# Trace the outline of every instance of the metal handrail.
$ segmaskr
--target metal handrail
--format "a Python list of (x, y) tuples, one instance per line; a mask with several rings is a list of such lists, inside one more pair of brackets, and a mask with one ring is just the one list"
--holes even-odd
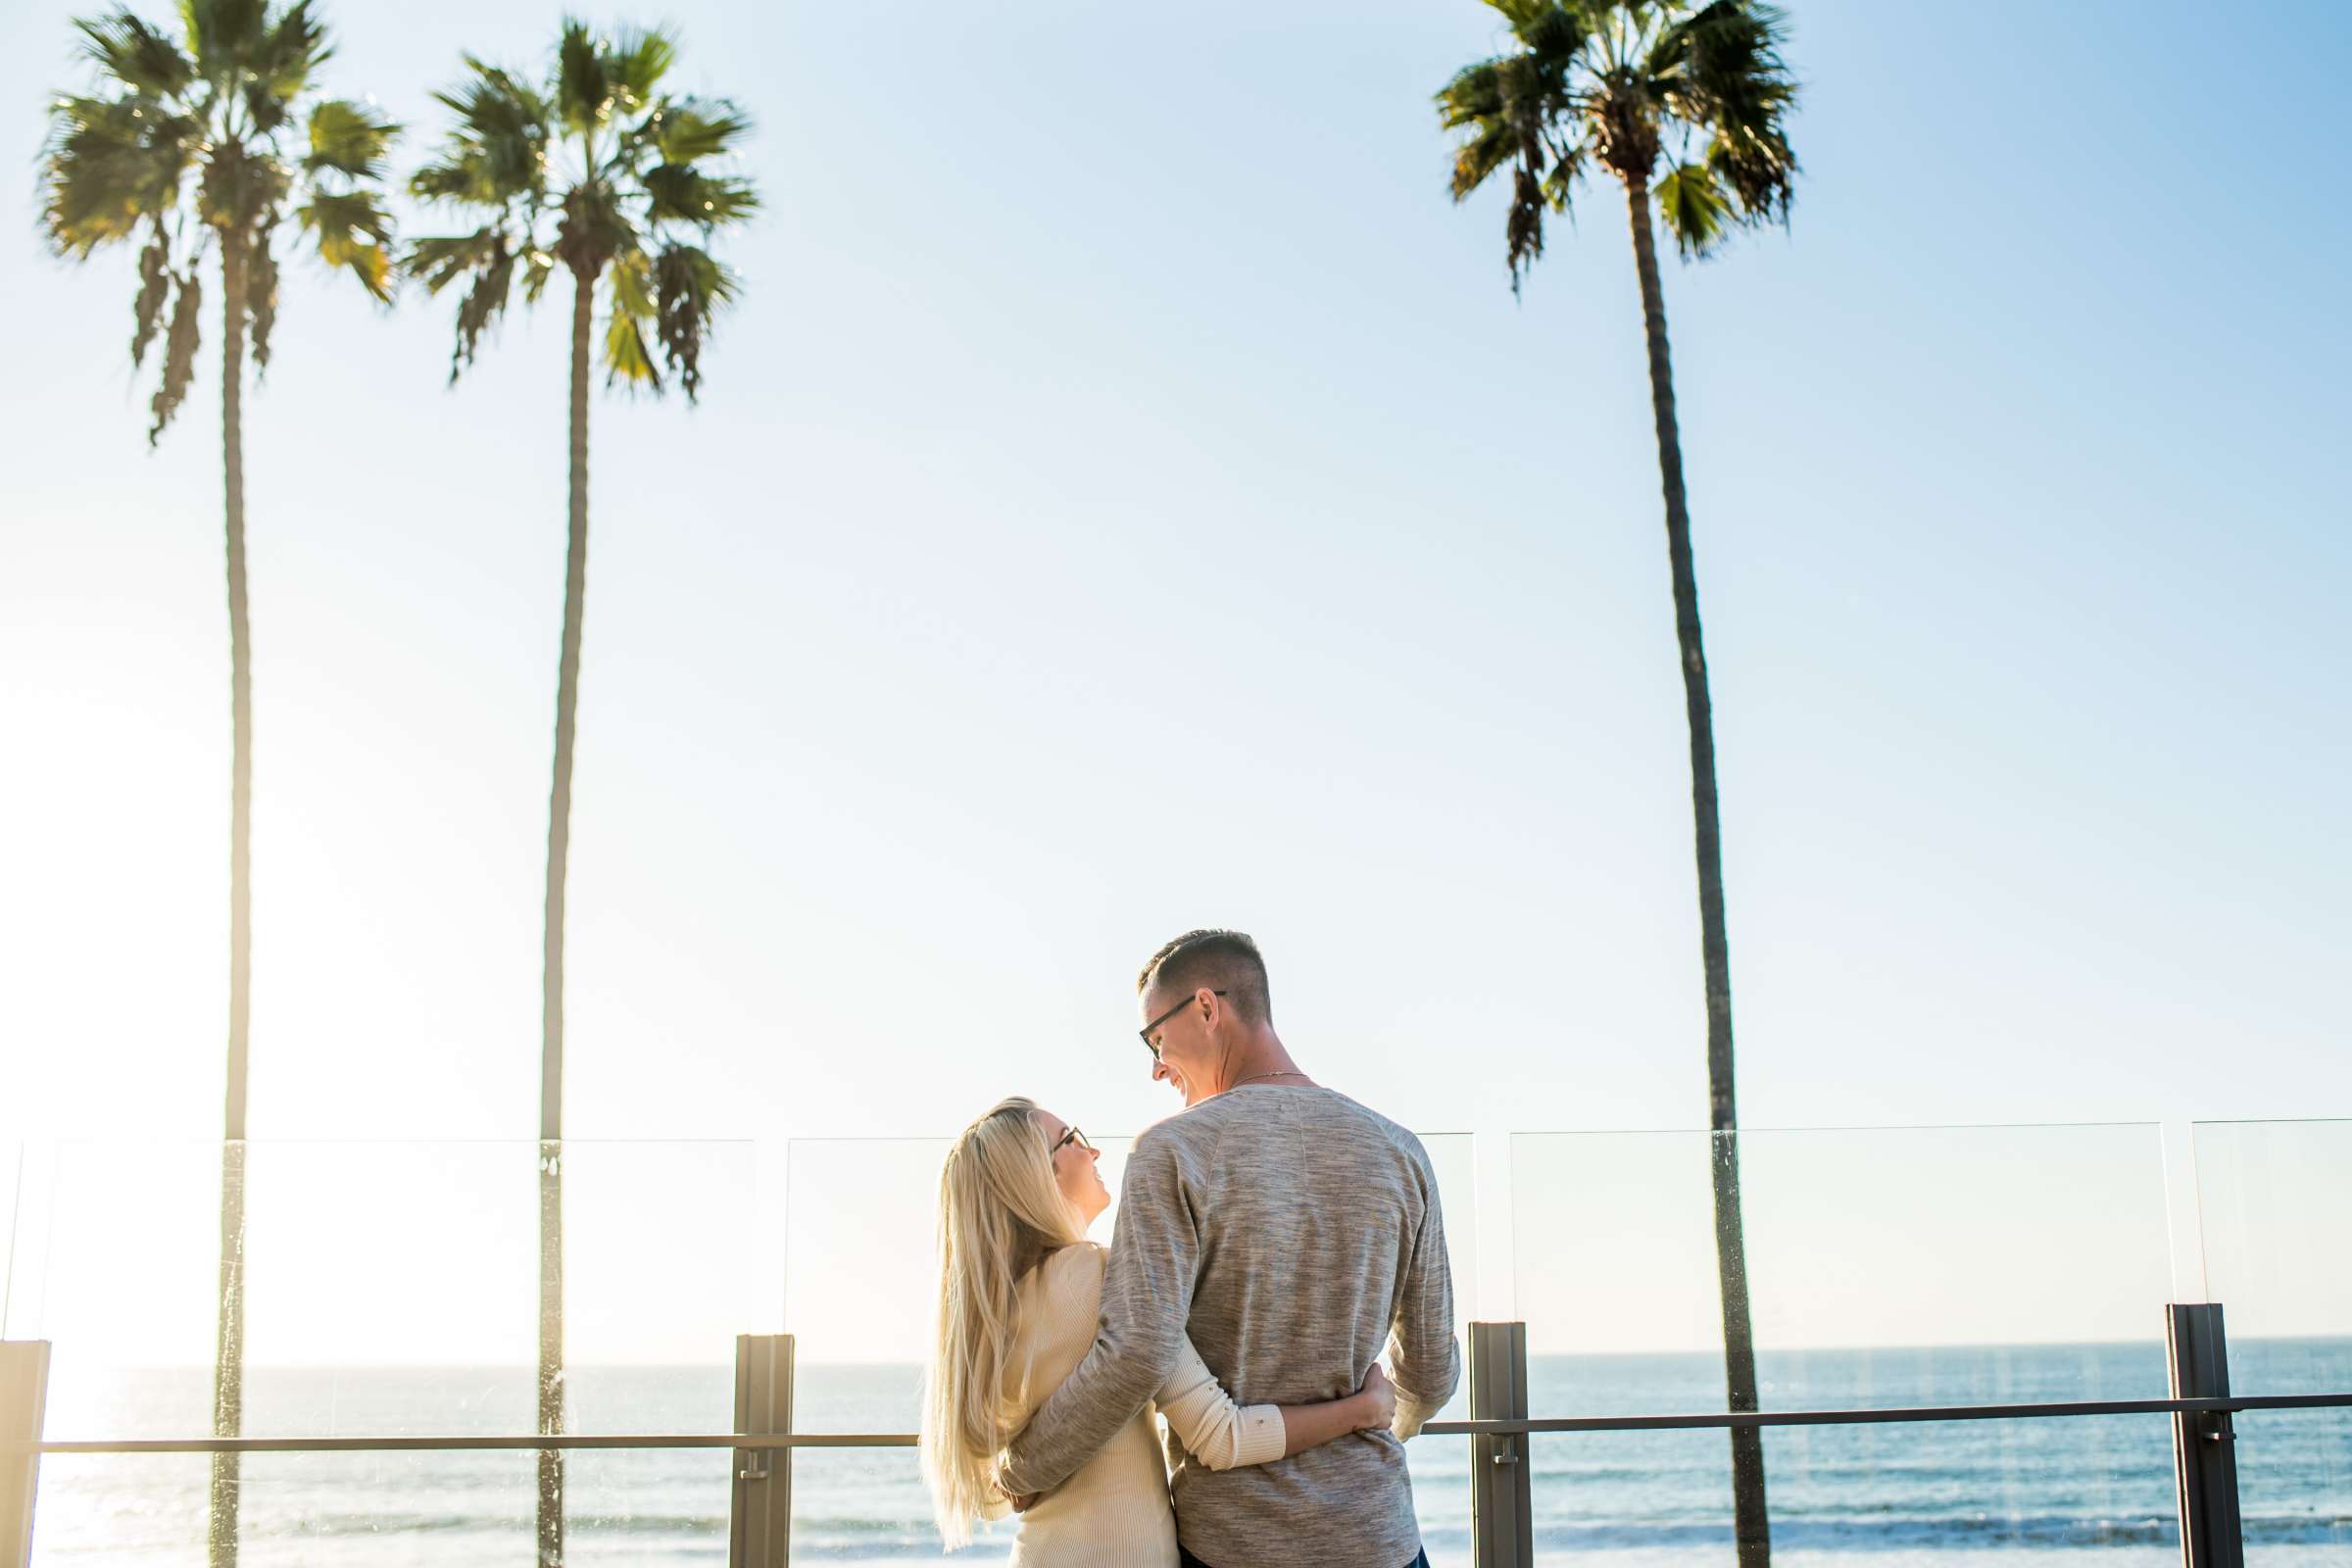
[[(849, 1434), (606, 1434), (283, 1438), (208, 1438), (100, 1441), (45, 1441), (31, 1450), (43, 1454), (395, 1451), (609, 1449), (677, 1449), (694, 1448), (762, 1450), (800, 1448), (914, 1447), (920, 1439), (913, 1433)], [(23, 1453), (24, 1447), (0, 1446), (0, 1453)]]
[[(2330, 1394), (1810, 1410), (1444, 1421), (1429, 1422), (1420, 1431), (1431, 1436), (1471, 1436), (1779, 1426), (2078, 1417), (2112, 1414), (2161, 1414), (2352, 1407), (2352, 1392)], [(717, 1448), (750, 1450), (915, 1446), (919, 1438), (913, 1433), (728, 1434), (614, 1434), (280, 1438), (214, 1438), (42, 1442), (30, 1450), (39, 1453), (261, 1452)], [(0, 1446), (0, 1452), (23, 1453), (24, 1446)]]
[(2352, 1406), (2352, 1393), (2311, 1395), (2046, 1402), (1995, 1405), (1888, 1407), (1861, 1409), (1738, 1412), (1681, 1415), (1530, 1418), (1427, 1423), (1421, 1431), (1432, 1434), (1494, 1435), (1941, 1421), (2069, 1417), (2113, 1414), (2160, 1414), (2341, 1407)]

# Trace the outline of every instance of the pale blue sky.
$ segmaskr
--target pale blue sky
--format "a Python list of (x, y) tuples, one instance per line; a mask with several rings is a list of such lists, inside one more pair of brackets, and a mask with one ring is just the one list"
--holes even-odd
[[(1684, 728), (1631, 259), (1616, 193), (1598, 186), (1513, 302), (1494, 199), (1451, 208), (1429, 92), (1496, 35), (1470, 0), (1143, 8), (1038, 3), (904, 8), (678, 4), (686, 85), (735, 93), (761, 122), (750, 158), (770, 212), (732, 251), (749, 290), (715, 343), (703, 409), (600, 401), (572, 908), (570, 1128), (594, 1138), (938, 1133), (1014, 1089), (1108, 1131), (1170, 1109), (1129, 1033), (1134, 965), (1178, 929), (1230, 922), (1265, 942), (1286, 1038), (1312, 1069), (1423, 1128), (1690, 1127), (1705, 1110)], [(1795, 223), (1666, 275), (1721, 753), (1743, 1119), (1755, 1126), (2352, 1112), (2341, 997), (2352, 842), (2345, 832), (2347, 218), (2304, 154), (2330, 144), (2352, 35), (2333, 7), (2013, 4), (1939, 11), (1808, 0), (1789, 56), (1806, 82)], [(258, 721), (255, 1136), (527, 1137), (535, 1126), (539, 893), (563, 537), (563, 321), (514, 319), (465, 385), (444, 391), (448, 306), (413, 297), (388, 318), (308, 268), (289, 270), (270, 383), (248, 402)], [(0, 527), (0, 1041), (9, 1127), (204, 1136), (219, 1125), (227, 744), (215, 367), (153, 457), (126, 359), (130, 257), (70, 270), (39, 251), (30, 195), (44, 91), (73, 81), (64, 3), (26, 0), (0, 22), (0, 95), (22, 220), (0, 246), (18, 373), (0, 387), (11, 484)], [(553, 8), (427, 2), (334, 9), (336, 91), (375, 94), (425, 142), (460, 50), (533, 59)]]

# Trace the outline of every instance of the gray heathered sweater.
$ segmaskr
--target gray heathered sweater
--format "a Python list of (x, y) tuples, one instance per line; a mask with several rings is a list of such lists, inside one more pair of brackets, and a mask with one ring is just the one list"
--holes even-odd
[(1187, 1334), (1236, 1402), (1303, 1404), (1352, 1394), (1385, 1348), (1399, 1396), (1397, 1432), (1358, 1433), (1271, 1464), (1215, 1472), (1191, 1461), (1172, 1435), (1169, 1442), (1180, 1541), (1211, 1568), (1279, 1563), (1306, 1568), (1405, 1568), (1420, 1547), (1401, 1442), (1453, 1394), (1458, 1375), (1451, 1287), (1436, 1182), (1424, 1149), (1411, 1133), (1330, 1089), (1258, 1083), (1222, 1094), (1152, 1127), (1140, 1138), (1126, 1167), (1096, 1344), (1012, 1444), (1004, 1480), (1016, 1493), (1049, 1491), (1072, 1473), (1142, 1408), (1165, 1379)]

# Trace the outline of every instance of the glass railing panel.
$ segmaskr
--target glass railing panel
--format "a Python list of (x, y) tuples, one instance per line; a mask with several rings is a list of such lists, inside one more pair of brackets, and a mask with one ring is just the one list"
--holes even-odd
[[(2352, 1120), (2196, 1123), (2192, 1131), (2207, 1295), (2224, 1306), (2231, 1393), (2257, 1396), (2352, 1392), (2352, 1250), (2342, 1245), (2346, 1212), (2352, 1212)], [(2244, 1411), (2234, 1417), (2240, 1504), (2249, 1562), (2286, 1564), (2352, 1561), (2352, 1409)]]
[[(528, 1433), (536, 1424), (540, 1184), (537, 1143), (257, 1143), (243, 1148), (244, 1433), (270, 1436)], [(734, 1336), (776, 1328), (782, 1303), (755, 1287), (778, 1226), (760, 1221), (759, 1152), (747, 1143), (572, 1143), (564, 1149), (563, 1200), (567, 1422), (570, 1431), (714, 1431), (729, 1424)], [(39, 1331), (54, 1342), (49, 1430), (60, 1438), (115, 1438), (132, 1415), (173, 1437), (210, 1434), (220, 1222), (221, 1145), (53, 1145), (29, 1157), (37, 1247), (17, 1247), (7, 1306), (13, 1335)]]
[[(571, 1451), (566, 1476), (566, 1563), (623, 1568), (683, 1568), (690, 1564), (723, 1564), (727, 1560), (734, 1454), (725, 1448)], [(724, 1431), (728, 1424), (723, 1418), (708, 1430)], [(518, 1560), (501, 1555), (501, 1563)]]
[(794, 1563), (854, 1563), (897, 1568), (953, 1561), (1001, 1562), (1007, 1557), (1013, 1531), (1008, 1523), (984, 1527), (968, 1549), (944, 1559), (914, 1449), (807, 1450), (795, 1455), (791, 1558)]
[[(243, 1433), (264, 1437), (511, 1435), (535, 1430), (540, 1188), (537, 1143), (255, 1143), (244, 1148), (245, 1344)], [(723, 1432), (731, 1426), (734, 1336), (776, 1329), (781, 1301), (754, 1286), (779, 1226), (760, 1223), (759, 1153), (749, 1143), (609, 1144), (573, 1141), (563, 1150), (567, 1429), (574, 1432)], [(12, 1322), (38, 1322), (54, 1344), (48, 1434), (58, 1440), (198, 1437), (211, 1434), (221, 1154), (219, 1144), (117, 1146), (51, 1147), (40, 1155), (41, 1267), (12, 1268)], [(304, 1560), (305, 1543), (342, 1540), (335, 1560), (503, 1532), (515, 1512), (527, 1552), (536, 1498), (531, 1455), (458, 1451), (435, 1455), (248, 1455), (243, 1461), (245, 1561)], [(707, 1450), (577, 1451), (565, 1457), (567, 1516), (582, 1560), (638, 1561), (653, 1544), (705, 1554), (728, 1515), (729, 1456)], [(68, 1456), (54, 1477), (44, 1466), (41, 1530), (49, 1541), (135, 1539), (147, 1526), (122, 1510), (145, 1507), (169, 1534), (179, 1479), (195, 1474), (194, 1539), (202, 1544), (207, 1471), (144, 1458), (87, 1466)]]
[[(531, 1561), (535, 1553), (533, 1456), (528, 1453), (457, 1451), (432, 1453), (271, 1453), (243, 1455), (238, 1552), (239, 1568), (386, 1568), (428, 1561), (458, 1568)], [(211, 1459), (203, 1454), (125, 1455), (67, 1454), (44, 1457), (32, 1558), (33, 1568), (204, 1568), (207, 1559)], [(581, 1533), (574, 1561), (624, 1561)]]
[[(1901, 1564), (1961, 1563), (1990, 1552), (2033, 1553), (2034, 1562), (2089, 1557), (2124, 1568), (2168, 1568), (2179, 1559), (2168, 1421), (2162, 1416), (2106, 1417), (1767, 1429), (1764, 1449), (1775, 1559), (1803, 1565), (1842, 1561), (1852, 1552)], [(1634, 1568), (1736, 1563), (1727, 1436), (1720, 1431), (1542, 1435), (1533, 1440), (1537, 1562), (1566, 1568), (1597, 1561)], [(1665, 1388), (1693, 1371), (1689, 1364), (1650, 1368)]]
[(203, 1454), (172, 1453), (130, 1455), (49, 1454), (40, 1460), (31, 1558), (32, 1568), (84, 1568), (101, 1563), (111, 1568), (206, 1568), (210, 1457)]
[(2223, 1304), (2233, 1394), (2298, 1394), (2352, 1390), (2352, 1249), (2343, 1245), (2346, 1213), (2352, 1213), (2352, 1120), (2195, 1123), (2193, 1130), (2200, 1231), (2208, 1296)]
[[(1750, 1132), (1740, 1135), (1740, 1197), (1761, 1407), (1818, 1409), (2160, 1397), (2167, 1392), (2162, 1317), (2171, 1283), (2161, 1140), (2154, 1126)], [(1727, 1406), (1708, 1134), (1523, 1135), (1513, 1140), (1515, 1303), (1529, 1325), (1531, 1409), (1539, 1416), (1722, 1410)], [(2173, 1522), (2169, 1440), (2163, 1422), (2106, 1419), (1766, 1429), (1763, 1440), (1768, 1509), (1784, 1545), (1923, 1551), (2064, 1544), (2139, 1549)], [(1544, 1444), (1535, 1501), (1553, 1550), (1611, 1547), (1731, 1560), (1730, 1437), (1720, 1431), (1627, 1434)]]
[[(2163, 1396), (2163, 1308), (2171, 1291), (2161, 1144), (2155, 1126), (2106, 1126), (1748, 1132), (1739, 1135), (1742, 1221), (1761, 1406), (1782, 1409)], [(1725, 1408), (1709, 1134), (1523, 1134), (1512, 1140), (1516, 1307), (1528, 1323), (1537, 1414), (1574, 1414), (1627, 1396), (1650, 1411)]]
[[(2352, 1409), (2240, 1411), (2233, 1418), (2243, 1539), (2248, 1562), (2270, 1568), (2292, 1568), (2352, 1562)], [(2352, 1392), (2352, 1382), (2338, 1382), (2336, 1389)]]
[[(733, 1340), (739, 1332), (773, 1333), (781, 1327), (782, 1294), (765, 1283), (782, 1266), (781, 1148), (709, 1144), (579, 1144), (566, 1152), (568, 1336), (574, 1366), (567, 1406), (573, 1431), (641, 1433), (720, 1432), (733, 1426)], [(715, 1559), (725, 1553), (734, 1457), (706, 1450), (578, 1450), (567, 1457), (567, 1507), (574, 1561), (624, 1563)]]
[[(733, 1427), (733, 1342), (738, 1333), (778, 1331), (781, 1299), (760, 1299), (765, 1252), (781, 1250), (779, 1215), (761, 1212), (767, 1173), (759, 1147), (738, 1143), (588, 1143), (567, 1146), (564, 1175), (567, 1354), (573, 1366), (566, 1397), (568, 1425), (578, 1432), (713, 1433)], [(734, 1459), (731, 1452), (694, 1449), (576, 1450), (566, 1456), (567, 1559), (570, 1563), (621, 1565), (724, 1560)]]
[(523, 1142), (398, 1143), (257, 1142), (248, 1147), (246, 1166), (246, 1433), (272, 1436), (499, 1434), (534, 1431), (538, 1255), (537, 1145)]
[(53, 1441), (210, 1435), (223, 1152), (220, 1144), (191, 1141), (116, 1144), (73, 1142), (29, 1145), (9, 1311), (12, 1337), (48, 1339), (52, 1347), (45, 1429)]
[(16, 1320), (16, 1280), (18, 1272), (18, 1248), (24, 1199), (23, 1183), (26, 1151), (21, 1142), (0, 1139), (0, 1339), (33, 1338), (28, 1296), (23, 1332), (19, 1332)]
[(572, 1369), (566, 1402), (570, 1430), (585, 1432), (674, 1433), (727, 1431), (732, 1423), (734, 1340), (738, 1334), (779, 1332), (782, 1301), (761, 1298), (762, 1252), (782, 1248), (776, 1214), (762, 1213), (759, 1200), (765, 1180), (760, 1148), (750, 1143), (574, 1143), (566, 1146), (564, 1179), (566, 1357)]

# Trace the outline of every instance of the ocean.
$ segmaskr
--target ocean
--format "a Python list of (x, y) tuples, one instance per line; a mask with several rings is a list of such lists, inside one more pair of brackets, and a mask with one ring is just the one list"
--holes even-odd
[[(2072, 1419), (1769, 1429), (1764, 1437), (1776, 1559), (1795, 1565), (1867, 1560), (1877, 1568), (1975, 1562), (1991, 1553), (2032, 1553), (2036, 1568), (2091, 1557), (2124, 1568), (2179, 1562), (2168, 1418), (2156, 1415)], [(248, 1568), (512, 1568), (533, 1560), (534, 1459), (529, 1452), (249, 1455), (244, 1464), (241, 1562)], [(1631, 1568), (1732, 1563), (1727, 1442), (1720, 1431), (1542, 1436), (1532, 1446), (1538, 1562)], [(1766, 1352), (1759, 1358), (1766, 1407), (1872, 1406), (2162, 1396), (2163, 1348), (2153, 1344)], [(43, 1461), (33, 1563), (161, 1568), (203, 1563), (208, 1462), (204, 1455), (50, 1456)], [(260, 1435), (527, 1431), (533, 1393), (529, 1369), (257, 1369), (249, 1376), (246, 1431)], [(579, 1564), (711, 1565), (725, 1560), (731, 1456), (723, 1451), (574, 1452), (568, 1467), (568, 1555)], [(2352, 1410), (2246, 1413), (2237, 1418), (2241, 1500), (2250, 1561), (2352, 1567)], [(810, 1451), (794, 1458), (795, 1561), (895, 1565), (940, 1560), (912, 1449)], [(1541, 1415), (1721, 1409), (1720, 1357), (1703, 1354), (1533, 1357), (1530, 1406)], [(725, 1431), (732, 1409), (728, 1368), (580, 1368), (571, 1375), (575, 1431)], [(209, 1376), (198, 1368), (74, 1376), (59, 1367), (49, 1430), (54, 1439), (188, 1435), (200, 1425)], [(805, 1431), (910, 1431), (920, 1379), (912, 1365), (801, 1366), (798, 1424)], [(1469, 1562), (1467, 1440), (1425, 1436), (1410, 1446), (1415, 1497), (1433, 1565)], [(2245, 1394), (2352, 1389), (2352, 1339), (2233, 1343), (2232, 1386)], [(1008, 1533), (998, 1529), (956, 1559), (1002, 1560)]]

